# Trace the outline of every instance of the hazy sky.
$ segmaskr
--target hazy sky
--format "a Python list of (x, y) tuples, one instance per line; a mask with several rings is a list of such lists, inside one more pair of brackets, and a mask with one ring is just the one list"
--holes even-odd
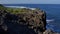
[(26, 4), (60, 4), (60, 0), (0, 0), (0, 4), (23, 4), (21, 3)]

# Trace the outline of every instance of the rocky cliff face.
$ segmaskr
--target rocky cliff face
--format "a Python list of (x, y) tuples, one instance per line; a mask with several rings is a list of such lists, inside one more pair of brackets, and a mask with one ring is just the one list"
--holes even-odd
[(40, 10), (35, 10), (25, 9), (23, 10), (27, 10), (29, 11), (24, 13), (14, 14), (10, 13), (5, 10), (0, 10), (0, 33), (3, 34), (51, 34), (49, 33), (54, 34), (52, 33), (54, 32), (50, 33), (52, 32), (50, 30), (46, 30), (46, 13), (45, 12)]
[[(13, 29), (13, 32), (16, 30), (24, 29), (27, 28), (25, 29), (30, 29), (34, 31), (33, 33), (36, 32), (38, 34), (40, 31), (41, 33), (46, 30), (46, 14), (44, 12), (40, 11), (36, 11), (32, 13), (31, 11), (30, 11), (26, 13), (20, 14), (15, 14), (17, 15), (11, 14), (9, 13), (4, 10), (0, 10), (0, 16), (1, 14), (0, 19), (0, 27), (5, 31), (9, 30), (7, 31), (11, 30), (10, 33)], [(20, 31), (17, 32), (19, 33)], [(19, 25), (19, 26), (18, 27), (18, 25)], [(20, 27), (20, 25), (21, 25), (21, 26)], [(22, 29), (22, 27), (23, 27), (23, 28)], [(21, 29), (19, 29), (19, 28), (20, 28)], [(24, 31), (23, 30), (23, 32), (24, 32)], [(15, 29), (15, 30), (14, 30), (14, 29)]]
[(30, 13), (31, 11), (30, 12), (23, 14), (18, 14), (18, 19), (19, 17), (18, 22), (20, 24), (27, 25), (29, 29), (33, 29), (36, 33), (42, 32), (46, 30), (46, 14), (44, 12), (40, 11), (36, 11), (32, 13)]

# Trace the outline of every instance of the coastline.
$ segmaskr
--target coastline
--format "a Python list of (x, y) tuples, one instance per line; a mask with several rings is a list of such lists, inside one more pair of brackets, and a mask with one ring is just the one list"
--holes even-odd
[[(46, 22), (46, 16), (45, 16), (45, 13), (41, 12), (41, 13), (37, 13), (40, 14), (38, 16), (41, 15), (41, 13), (43, 13), (45, 17), (42, 19), (43, 21), (42, 21), (44, 23), (44, 22)], [(43, 30), (43, 32), (45, 31), (46, 32), (44, 28), (46, 28), (46, 26), (43, 26), (43, 23), (42, 26), (45, 27), (42, 29)], [(43, 34), (48, 34), (49, 32), (52, 32), (50, 30), (46, 30), (49, 31), (48, 33), (43, 33)], [(24, 14), (26, 14), (25, 12), (24, 13), (23, 12), (21, 13), (23, 16)], [(39, 12), (39, 10), (35, 10), (32, 12), (36, 11)], [(30, 15), (30, 14), (35, 14), (31, 12), (31, 13), (29, 14), (27, 13), (27, 14)], [(23, 10), (25, 11), (27, 9), (24, 8)], [(32, 10), (28, 9), (28, 11), (32, 11)], [(4, 12), (4, 10), (0, 10)], [(18, 11), (21, 10), (19, 9)], [(15, 13), (13, 13), (14, 15)], [(40, 32), (38, 33), (39, 34)], [(39, 23), (39, 21), (38, 22)], [(39, 26), (37, 25), (37, 26)], [(51, 34), (53, 33), (53, 32)], [(10, 11), (10, 10), (9, 10)], [(19, 13), (19, 12), (18, 12)], [(22, 14), (23, 13), (23, 14)], [(20, 16), (20, 15), (19, 15)], [(41, 17), (41, 16), (40, 16)], [(28, 18), (28, 17), (27, 18)], [(30, 18), (31, 19), (31, 18)], [(38, 19), (39, 20), (39, 19)], [(43, 19), (44, 19), (44, 20)], [(46, 24), (46, 23), (45, 23)], [(30, 27), (29, 27), (30, 28)], [(33, 27), (32, 27), (33, 28)]]

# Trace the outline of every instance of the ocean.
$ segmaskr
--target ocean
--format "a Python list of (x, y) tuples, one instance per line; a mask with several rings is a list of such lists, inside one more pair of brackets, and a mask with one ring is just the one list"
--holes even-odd
[(3, 4), (4, 6), (13, 7), (19, 7), (17, 8), (21, 7), (25, 7), (26, 9), (26, 7), (33, 8), (40, 8), (40, 9), (45, 11), (46, 13), (46, 17), (47, 15), (46, 20), (47, 24), (46, 28), (49, 29), (50, 29), (56, 32), (60, 32), (60, 4)]

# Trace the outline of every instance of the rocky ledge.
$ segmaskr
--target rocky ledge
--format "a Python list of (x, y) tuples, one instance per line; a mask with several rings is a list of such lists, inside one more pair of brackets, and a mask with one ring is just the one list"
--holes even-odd
[(4, 7), (4, 9), (2, 5), (0, 7), (0, 34), (58, 34), (60, 33), (56, 33), (50, 30), (51, 29), (47, 30), (46, 27), (46, 15), (45, 11), (38, 9), (33, 10), (24, 8), (8, 8)]

